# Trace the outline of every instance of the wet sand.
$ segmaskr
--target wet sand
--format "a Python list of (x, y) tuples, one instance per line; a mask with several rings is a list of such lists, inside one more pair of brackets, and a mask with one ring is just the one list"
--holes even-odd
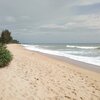
[(94, 71), (98, 73), (100, 73), (100, 66), (95, 65), (83, 62), (72, 59), (65, 57), (52, 55), (39, 52), (36, 52), (46, 56), (56, 59), (60, 61), (62, 61), (68, 63), (72, 65), (75, 65), (75, 67), (80, 67), (84, 69), (84, 68), (88, 70)]

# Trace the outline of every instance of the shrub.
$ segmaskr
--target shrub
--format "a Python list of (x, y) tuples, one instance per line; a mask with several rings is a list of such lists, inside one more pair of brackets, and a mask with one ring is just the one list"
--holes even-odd
[(7, 50), (5, 46), (0, 45), (0, 67), (3, 67), (9, 64), (12, 59), (12, 56), (9, 50)]

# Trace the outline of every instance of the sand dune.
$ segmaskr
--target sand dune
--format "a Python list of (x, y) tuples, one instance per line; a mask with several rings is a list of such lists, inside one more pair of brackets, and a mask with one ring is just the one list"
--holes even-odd
[(10, 44), (9, 46), (8, 44), (8, 49), (12, 52), (13, 56), (13, 59), (9, 66), (2, 68), (0, 68), (0, 100), (100, 100), (100, 73), (93, 72), (88, 70), (76, 67), (73, 65), (51, 58), (48, 57), (35, 52), (32, 52), (25, 49), (20, 45), (14, 44)]

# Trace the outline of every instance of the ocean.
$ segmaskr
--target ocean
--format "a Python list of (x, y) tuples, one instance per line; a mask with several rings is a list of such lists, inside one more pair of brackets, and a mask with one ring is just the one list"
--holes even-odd
[(31, 50), (40, 52), (48, 54), (53, 55), (64, 57), (65, 57), (75, 60), (83, 62), (90, 64), (91, 64), (95, 65), (100, 66), (100, 44), (95, 43), (93, 44), (81, 43), (73, 44), (61, 43), (63, 44), (51, 43), (42, 43), (40, 44), (22, 44), (25, 48)]

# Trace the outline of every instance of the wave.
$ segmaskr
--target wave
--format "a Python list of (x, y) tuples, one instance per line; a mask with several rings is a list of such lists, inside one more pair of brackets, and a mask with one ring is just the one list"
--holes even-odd
[(34, 51), (36, 51), (44, 53), (58, 56), (67, 57), (71, 59), (72, 59), (83, 62), (95, 65), (100, 66), (100, 57), (89, 57), (79, 56), (68, 54), (62, 51), (58, 51), (45, 49), (41, 48), (38, 46), (38, 47), (34, 45), (23, 45), (26, 49)]
[(70, 45), (66, 45), (66, 47), (70, 48), (74, 48), (83, 49), (100, 49), (100, 46), (78, 46)]

